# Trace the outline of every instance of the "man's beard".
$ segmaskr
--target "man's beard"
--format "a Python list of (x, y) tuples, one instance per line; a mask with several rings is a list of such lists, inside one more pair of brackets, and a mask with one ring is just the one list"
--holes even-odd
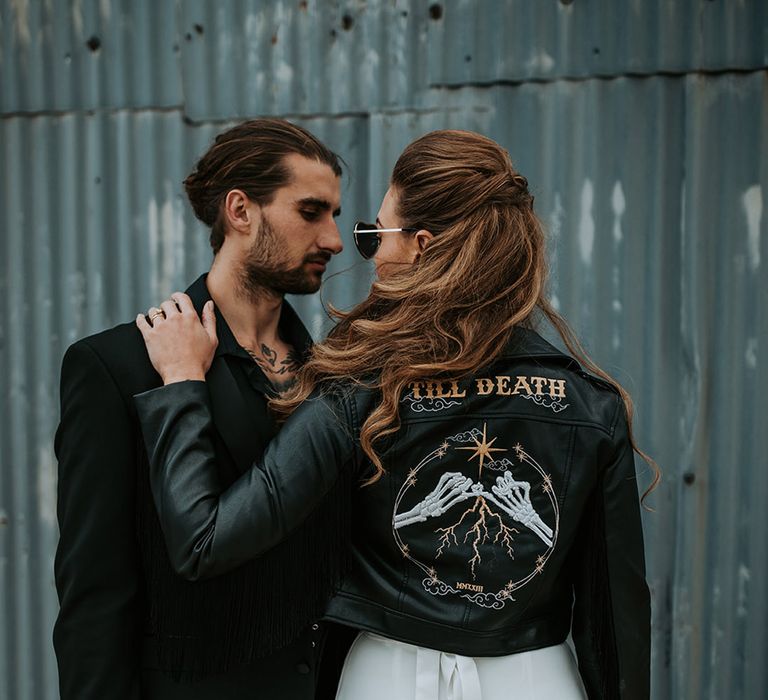
[(304, 267), (306, 263), (317, 262), (327, 264), (331, 256), (329, 252), (322, 251), (306, 256), (298, 267), (290, 268), (284, 257), (281, 244), (272, 225), (266, 217), (262, 217), (257, 237), (241, 264), (238, 273), (241, 290), (246, 296), (252, 299), (259, 298), (266, 293), (283, 294), (309, 294), (317, 292), (322, 281), (319, 274), (307, 271)]

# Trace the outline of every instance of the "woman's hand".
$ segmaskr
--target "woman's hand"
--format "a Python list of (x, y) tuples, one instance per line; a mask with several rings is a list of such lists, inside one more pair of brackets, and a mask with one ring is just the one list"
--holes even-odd
[(216, 333), (213, 301), (208, 301), (203, 308), (202, 324), (190, 299), (186, 294), (177, 292), (172, 295), (170, 299), (162, 303), (161, 308), (151, 307), (146, 316), (140, 313), (136, 319), (136, 323), (143, 336), (152, 365), (166, 384), (188, 380), (205, 380), (205, 375), (211, 364), (218, 342)]

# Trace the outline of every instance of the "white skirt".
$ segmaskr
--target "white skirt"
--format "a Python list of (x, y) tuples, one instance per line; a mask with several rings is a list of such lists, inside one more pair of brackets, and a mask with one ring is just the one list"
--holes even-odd
[(345, 661), (336, 700), (587, 700), (573, 654), (567, 643), (499, 657), (469, 657), (441, 652), (396, 641), (367, 632), (361, 632), (354, 641)]

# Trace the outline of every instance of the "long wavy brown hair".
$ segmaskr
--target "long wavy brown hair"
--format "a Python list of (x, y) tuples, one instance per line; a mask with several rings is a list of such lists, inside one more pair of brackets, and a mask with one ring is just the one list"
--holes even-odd
[(434, 236), (414, 264), (407, 264), (374, 283), (367, 298), (348, 312), (329, 308), (338, 323), (325, 340), (315, 345), (309, 360), (298, 373), (293, 388), (270, 404), (280, 419), (288, 416), (317, 387), (340, 381), (361, 384), (380, 392), (380, 400), (361, 427), (361, 447), (376, 468), (366, 485), (379, 479), (385, 471), (375, 444), (399, 429), (399, 399), (409, 382), (428, 378), (460, 379), (491, 363), (504, 350), (516, 325), (532, 328), (543, 315), (552, 324), (573, 356), (588, 370), (616, 387), (626, 406), (632, 447), (652, 468), (654, 477), (644, 497), (657, 485), (661, 473), (655, 462), (637, 448), (631, 430), (633, 407), (628, 393), (588, 357), (578, 339), (544, 295), (547, 276), (545, 237), (524, 177), (515, 171), (507, 152), (492, 140), (472, 132), (447, 130), (431, 132), (408, 145), (395, 165), (389, 184), (397, 197), (397, 211), (403, 227), (429, 230)]

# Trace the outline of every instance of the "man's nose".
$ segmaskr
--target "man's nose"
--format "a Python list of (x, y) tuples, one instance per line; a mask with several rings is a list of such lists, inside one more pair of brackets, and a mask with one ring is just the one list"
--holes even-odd
[(339, 254), (343, 249), (343, 245), (339, 229), (336, 221), (334, 218), (324, 230), (321, 238), (318, 244), (321, 249), (329, 250), (333, 254)]

